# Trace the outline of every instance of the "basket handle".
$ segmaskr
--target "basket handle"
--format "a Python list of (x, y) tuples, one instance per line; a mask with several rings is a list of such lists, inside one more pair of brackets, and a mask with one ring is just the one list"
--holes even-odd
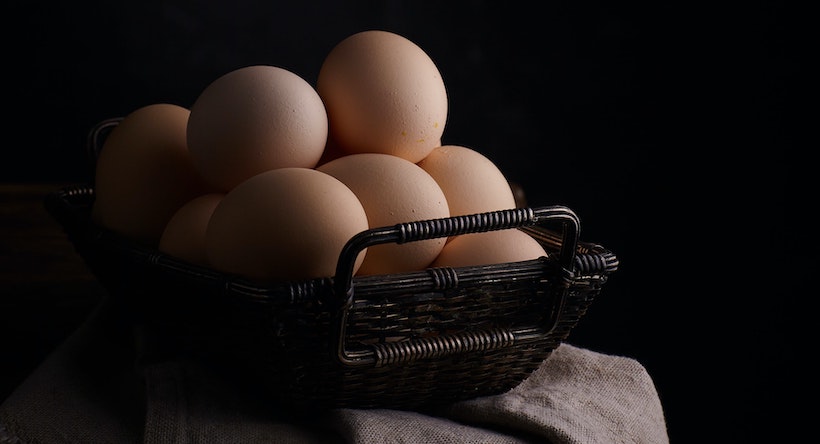
[[(346, 333), (349, 311), (353, 304), (355, 291), (353, 281), (355, 262), (360, 252), (373, 245), (388, 243), (403, 243), (464, 234), (552, 224), (561, 228), (562, 239), (558, 259), (563, 275), (557, 281), (558, 293), (547, 328), (548, 333), (554, 329), (561, 311), (572, 272), (579, 237), (580, 225), (578, 217), (570, 208), (559, 205), (533, 208), (519, 208), (467, 215), (403, 223), (388, 227), (374, 228), (359, 233), (350, 239), (342, 249), (337, 266), (334, 285), (338, 306), (335, 312), (333, 331), (335, 335), (330, 342), (332, 352), (344, 366), (371, 366), (403, 360), (437, 356), (444, 354), (485, 350), (511, 345), (515, 340), (513, 333), (502, 329), (466, 333), (405, 341), (398, 344), (378, 344), (370, 349), (353, 351), (347, 349)], [(445, 280), (452, 269), (430, 269), (437, 273)], [(405, 356), (401, 359), (390, 358), (390, 356)]]
[(98, 122), (92, 129), (87, 136), (86, 145), (86, 153), (92, 172), (96, 172), (96, 164), (103, 147), (106, 139), (110, 133), (123, 119), (123, 117), (113, 117)]

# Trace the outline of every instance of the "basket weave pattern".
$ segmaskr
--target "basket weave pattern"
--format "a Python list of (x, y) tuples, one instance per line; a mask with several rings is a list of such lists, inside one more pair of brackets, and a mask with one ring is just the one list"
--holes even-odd
[[(336, 277), (261, 284), (182, 262), (157, 251), (134, 244), (90, 222), (94, 193), (92, 186), (66, 187), (46, 197), (46, 208), (58, 220), (79, 253), (112, 296), (121, 301), (130, 322), (157, 327), (183, 345), (182, 349), (200, 358), (231, 366), (254, 378), (281, 402), (300, 409), (343, 407), (416, 408), (505, 392), (525, 380), (569, 334), (618, 265), (616, 256), (599, 245), (578, 242), (575, 213), (564, 207), (527, 208), (467, 217), (418, 222), (370, 230), (351, 240), (341, 255)], [(530, 261), (458, 268), (440, 268), (390, 275), (353, 277), (349, 271), (359, 250), (378, 243), (399, 242), (512, 227), (524, 230), (542, 243), (549, 256)]]

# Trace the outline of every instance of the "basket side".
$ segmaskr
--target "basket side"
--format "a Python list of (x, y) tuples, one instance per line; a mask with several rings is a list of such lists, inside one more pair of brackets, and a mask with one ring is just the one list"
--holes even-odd
[(256, 283), (183, 262), (94, 226), (89, 219), (94, 190), (89, 187), (71, 187), (48, 196), (45, 207), (60, 222), (79, 253), (112, 296), (122, 303), (124, 317), (134, 325), (149, 326), (173, 342), (172, 353), (185, 353), (228, 369), (233, 376), (248, 378), (267, 388), (271, 401), (307, 411), (322, 408), (424, 408), (458, 400), (502, 393), (518, 385), (552, 353), (568, 336), (618, 265), (616, 257), (601, 246), (579, 243), (572, 270), (565, 269), (556, 259), (561, 247), (560, 236), (546, 229), (532, 232), (547, 250), (549, 256), (532, 261), (353, 278), (355, 298), (349, 308), (344, 339), (353, 352), (375, 356), (373, 364), (357, 367), (342, 366), (332, 354), (338, 306), (337, 284), (332, 277), (298, 282)]

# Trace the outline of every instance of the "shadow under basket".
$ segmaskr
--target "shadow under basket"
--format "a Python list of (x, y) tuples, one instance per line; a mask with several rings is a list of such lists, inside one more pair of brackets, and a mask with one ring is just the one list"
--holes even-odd
[[(527, 378), (569, 334), (619, 263), (615, 255), (600, 245), (579, 242), (579, 218), (566, 206), (531, 207), (401, 224), (367, 230), (350, 239), (340, 256), (335, 276), (294, 282), (260, 283), (193, 265), (133, 242), (92, 223), (90, 215), (95, 196), (93, 186), (75, 185), (47, 194), (44, 207), (60, 223), (74, 248), (134, 325), (151, 327), (194, 357), (234, 369), (291, 409), (310, 410), (340, 407), (416, 409), (506, 392)], [(465, 233), (519, 228), (539, 240), (549, 255), (523, 262), (453, 268), (430, 268), (422, 271), (372, 276), (356, 276), (351, 273), (358, 253), (372, 244), (410, 242)]]

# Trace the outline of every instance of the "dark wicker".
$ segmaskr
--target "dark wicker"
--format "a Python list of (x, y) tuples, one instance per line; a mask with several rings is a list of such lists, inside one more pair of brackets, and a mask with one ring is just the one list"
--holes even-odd
[[(57, 190), (46, 197), (45, 207), (62, 226), (78, 252), (113, 297), (122, 303), (132, 323), (156, 326), (193, 355), (231, 366), (266, 387), (279, 401), (298, 409), (345, 407), (417, 408), (504, 392), (524, 381), (568, 335), (619, 263), (615, 255), (601, 246), (579, 241), (579, 220), (573, 211), (563, 206), (524, 208), (403, 224), (368, 230), (352, 238), (340, 256), (336, 276), (295, 282), (261, 283), (199, 267), (136, 244), (90, 222), (94, 187), (78, 185)], [(404, 242), (507, 228), (523, 229), (543, 244), (549, 256), (523, 262), (455, 268), (433, 268), (422, 271), (375, 276), (352, 276), (353, 262), (360, 250), (379, 243)]]

